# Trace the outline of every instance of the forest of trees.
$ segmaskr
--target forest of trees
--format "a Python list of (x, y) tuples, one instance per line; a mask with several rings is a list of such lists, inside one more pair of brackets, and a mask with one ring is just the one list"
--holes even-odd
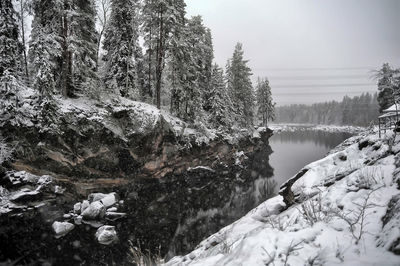
[(398, 104), (400, 109), (400, 69), (393, 68), (388, 63), (384, 63), (380, 69), (376, 71), (374, 77), (377, 81), (378, 92), (374, 94), (365, 93), (361, 95), (352, 98), (345, 96), (341, 102), (334, 101), (309, 105), (296, 104), (287, 106), (281, 106), (276, 108), (276, 122), (281, 123), (295, 123), (347, 125), (366, 126), (376, 122), (378, 117), (382, 111), (390, 107), (394, 104)]
[[(165, 109), (187, 122), (201, 121), (217, 127), (249, 127), (253, 125), (257, 113), (268, 112), (264, 119), (271, 119), (271, 108), (272, 102), (270, 89), (262, 92), (264, 101), (256, 101), (251, 79), (252, 72), (244, 55), (242, 44), (238, 43), (232, 56), (227, 63), (225, 72), (217, 65), (213, 64), (213, 47), (211, 31), (203, 23), (201, 16), (186, 18), (184, 0), (5, 0), (0, 1), (0, 76), (3, 90), (10, 90), (10, 79), (15, 84), (32, 87), (38, 95), (40, 106), (50, 103), (59, 97), (69, 98), (88, 97), (99, 100), (114, 95), (155, 105), (160, 109)], [(25, 21), (27, 16), (33, 16), (30, 36), (25, 36), (27, 31)], [(263, 106), (257, 109), (257, 103)]]
[(276, 122), (281, 123), (299, 123), (333, 125), (346, 125), (367, 126), (376, 121), (379, 115), (378, 94), (373, 94), (365, 93), (363, 94), (352, 98), (345, 96), (341, 102), (334, 101), (322, 103), (318, 103), (311, 105), (295, 104), (293, 105), (276, 107)]

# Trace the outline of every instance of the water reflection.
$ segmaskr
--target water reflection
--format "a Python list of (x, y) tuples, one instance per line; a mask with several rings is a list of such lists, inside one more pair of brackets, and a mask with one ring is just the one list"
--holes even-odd
[(353, 135), (349, 133), (317, 131), (311, 130), (307, 130), (307, 128), (299, 128), (299, 130), (292, 132), (280, 132), (273, 135), (270, 139), (270, 145), (273, 151), (272, 155), (270, 157), (270, 163), (274, 170), (274, 178), (279, 186), (285, 182), (289, 178), (296, 174), (301, 168), (310, 163), (324, 157), (330, 150)]

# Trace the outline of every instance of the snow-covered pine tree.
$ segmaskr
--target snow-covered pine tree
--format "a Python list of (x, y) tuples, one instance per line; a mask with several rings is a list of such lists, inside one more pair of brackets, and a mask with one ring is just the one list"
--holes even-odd
[(90, 83), (96, 79), (95, 69), (96, 65), (96, 52), (95, 9), (94, 0), (33, 0), (34, 20), (33, 19), (31, 38), (29, 46), (30, 50), (29, 56), (33, 71), (33, 86), (38, 89), (41, 93), (50, 96), (54, 94), (61, 94), (66, 97), (76, 96), (79, 92), (86, 92), (91, 87)]
[(212, 68), (212, 73), (210, 83), (210, 93), (208, 101), (209, 109), (209, 118), (208, 122), (212, 125), (217, 128), (219, 127), (227, 129), (232, 125), (232, 118), (231, 114), (233, 109), (231, 100), (226, 87), (223, 71), (219, 66), (215, 64)]
[(388, 63), (385, 63), (380, 70), (377, 71), (376, 76), (378, 79), (378, 101), (380, 108), (380, 112), (388, 108), (395, 103), (394, 102), (395, 89), (393, 77), (394, 71)]
[(95, 27), (96, 9), (95, 0), (73, 0), (71, 10), (66, 10), (68, 13), (70, 25), (69, 26), (69, 40), (68, 49), (71, 53), (72, 57), (72, 91), (69, 92), (70, 95), (75, 95), (81, 93), (90, 94), (92, 90), (96, 87), (95, 83), (97, 79), (96, 67), (97, 53), (97, 35)]
[[(32, 24), (32, 30), (29, 43), (29, 53), (28, 55), (32, 71), (31, 75), (33, 88), (37, 90), (42, 95), (40, 96), (50, 97), (56, 93), (55, 87), (57, 82), (60, 78), (62, 59), (62, 44), (63, 40), (59, 30), (62, 28), (61, 22), (63, 5), (60, 1), (54, 0), (33, 0), (33, 6), (34, 18)], [(62, 94), (59, 90), (58, 94)]]
[(20, 75), (20, 59), (22, 48), (21, 44), (18, 39), (19, 35), (18, 30), (18, 26), (15, 18), (16, 14), (12, 4), (12, 0), (1, 0), (0, 3), (0, 78), (4, 79), (7, 76), (13, 76), (14, 78)]
[(27, 35), (27, 28), (26, 21), (29, 14), (30, 7), (32, 0), (14, 0), (14, 3), (16, 11), (18, 15), (18, 23), (19, 27), (20, 39), (22, 47), (22, 51), (21, 64), (26, 81), (27, 80), (29, 80), (28, 64), (27, 51), (27, 40), (29, 39)]
[(238, 42), (234, 49), (233, 57), (228, 61), (226, 70), (228, 91), (230, 94), (233, 104), (235, 115), (235, 119), (240, 127), (248, 127), (253, 125), (254, 103), (254, 95), (251, 80), (250, 78), (252, 74), (251, 69), (247, 66), (248, 60), (244, 60), (243, 55), (244, 54), (242, 44)]
[(207, 27), (206, 30), (204, 37), (203, 52), (203, 63), (204, 61), (203, 69), (202, 73), (203, 73), (202, 77), (200, 81), (200, 87), (202, 88), (203, 92), (203, 109), (207, 111), (209, 110), (210, 106), (209, 102), (208, 104), (208, 99), (210, 98), (211, 94), (211, 88), (210, 84), (211, 80), (211, 76), (213, 71), (213, 67), (212, 62), (214, 58), (214, 54), (212, 38), (211, 30)]
[(210, 31), (203, 24), (201, 16), (195, 16), (188, 20), (178, 39), (174, 38), (172, 40), (169, 55), (170, 60), (169, 65), (169, 73), (168, 77), (171, 85), (171, 111), (181, 118), (187, 121), (201, 120), (203, 114), (204, 102), (208, 101), (211, 73), (213, 53), (213, 49), (211, 40)]
[(105, 54), (103, 58), (105, 62), (105, 81), (107, 88), (118, 92), (124, 97), (138, 98), (140, 91), (137, 80), (137, 70), (135, 62), (135, 54), (139, 49), (138, 39), (139, 33), (137, 17), (139, 11), (138, 0), (113, 0), (111, 3), (111, 12), (108, 26), (107, 26), (104, 38), (103, 47)]
[(148, 67), (147, 80), (147, 85), (149, 93), (153, 90), (150, 88), (155, 82), (155, 102), (158, 108), (161, 109), (161, 89), (163, 73), (165, 66), (165, 59), (167, 51), (169, 51), (171, 39), (179, 32), (184, 25), (185, 21), (185, 4), (184, 0), (144, 0), (143, 11), (143, 20), (142, 29), (145, 41), (144, 43), (146, 50), (146, 57)]
[(258, 110), (258, 114), (261, 118), (262, 122), (262, 126), (268, 126), (268, 121), (276, 119), (275, 118), (275, 103), (273, 102), (271, 89), (267, 78), (263, 79), (259, 78), (257, 82), (256, 91)]

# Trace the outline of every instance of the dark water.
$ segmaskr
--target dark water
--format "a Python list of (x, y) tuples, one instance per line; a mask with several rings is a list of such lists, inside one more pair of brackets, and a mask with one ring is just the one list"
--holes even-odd
[(299, 127), (299, 131), (289, 132), (284, 132), (276, 133), (271, 137), (269, 142), (273, 152), (270, 156), (270, 164), (274, 169), (274, 178), (279, 187), (282, 184), (308, 164), (322, 158), (333, 148), (353, 135), (349, 133), (343, 133), (337, 132), (333, 133), (322, 131), (314, 131)]

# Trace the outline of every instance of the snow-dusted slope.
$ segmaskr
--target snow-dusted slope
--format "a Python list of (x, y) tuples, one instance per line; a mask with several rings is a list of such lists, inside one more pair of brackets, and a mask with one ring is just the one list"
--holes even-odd
[[(326, 157), (307, 166), (293, 179), (282, 186), (281, 194), (285, 195), (285, 199), (280, 195), (268, 200), (236, 222), (224, 228), (204, 241), (190, 254), (172, 259), (165, 265), (330, 265), (400, 265), (400, 247), (400, 193), (399, 189), (400, 151), (399, 135), (394, 145), (389, 135), (380, 140), (376, 134), (369, 132), (352, 138), (341, 145)], [(285, 202), (291, 206), (287, 207)]]

